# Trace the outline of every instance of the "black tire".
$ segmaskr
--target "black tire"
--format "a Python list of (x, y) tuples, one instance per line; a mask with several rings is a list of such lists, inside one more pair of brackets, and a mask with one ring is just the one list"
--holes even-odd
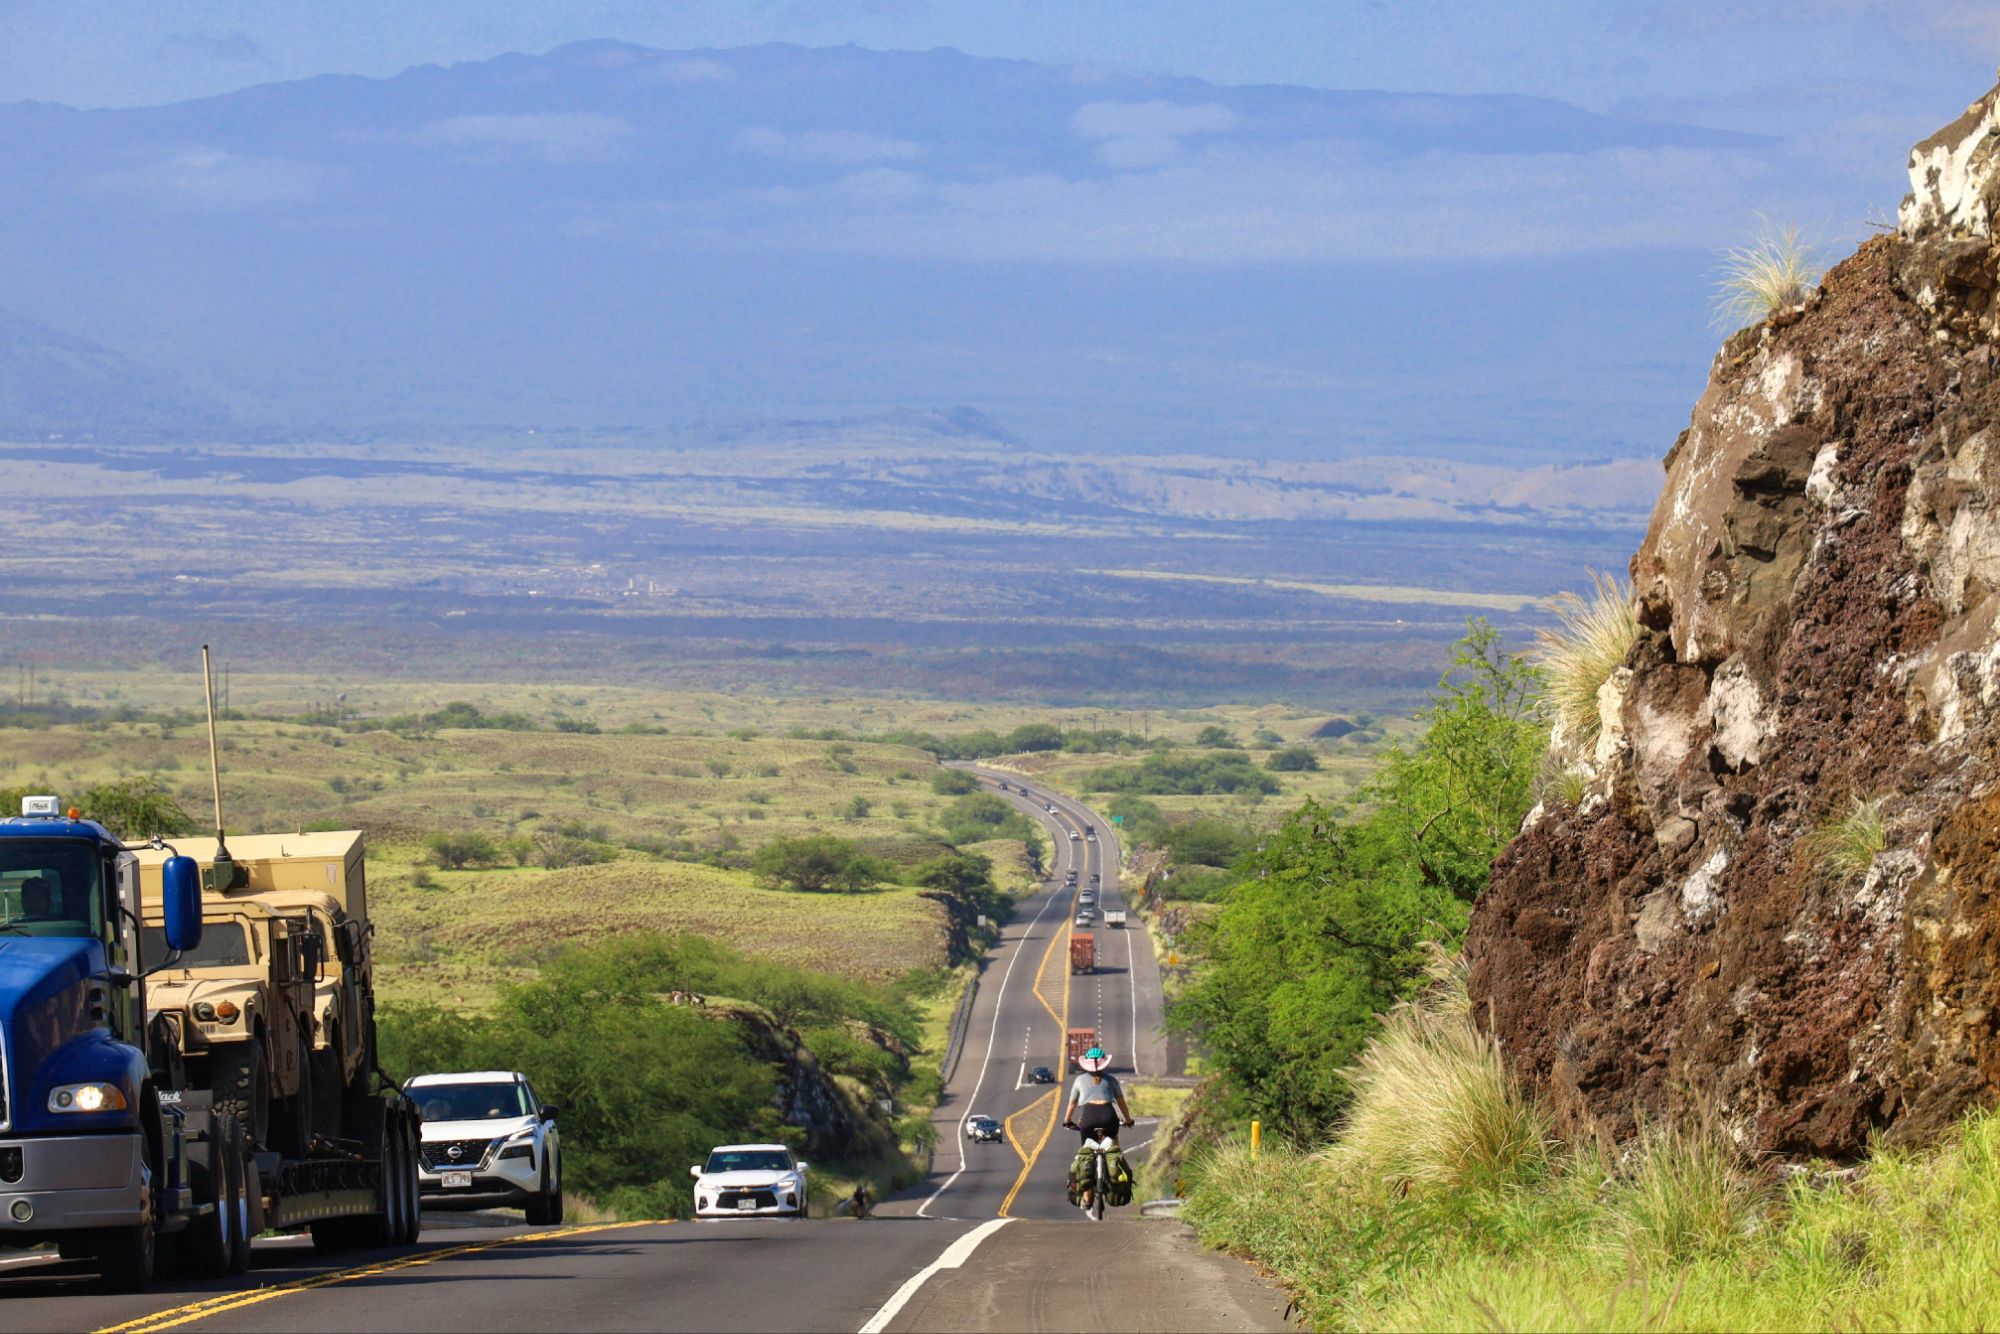
[(231, 1124), (223, 1141), (225, 1170), (229, 1188), (228, 1201), (233, 1216), (230, 1230), (228, 1274), (241, 1275), (249, 1270), (251, 1255), (250, 1205), (248, 1197), (249, 1155), (241, 1127)]
[(1096, 1160), (1095, 1171), (1095, 1181), (1092, 1193), (1091, 1212), (1093, 1219), (1101, 1222), (1104, 1216), (1109, 1180), (1102, 1152), (1094, 1155)]
[(553, 1226), (562, 1223), (564, 1215), (564, 1204), (560, 1177), (551, 1172), (551, 1158), (545, 1154), (539, 1194), (529, 1200), (525, 1208), (526, 1222), (536, 1226)]
[(128, 1294), (143, 1292), (153, 1284), (158, 1264), (158, 1240), (154, 1221), (149, 1211), (143, 1222), (130, 1226), (104, 1229), (97, 1234), (92, 1243), (92, 1257), (104, 1287), (111, 1292)]
[(400, 1245), (413, 1244), (421, 1232), (421, 1208), (417, 1172), (417, 1134), (414, 1119), (405, 1112), (399, 1112), (393, 1119), (393, 1141), (396, 1150), (397, 1214), (395, 1242)]
[(196, 1218), (176, 1240), (177, 1257), (193, 1277), (220, 1278), (232, 1272), (238, 1211), (234, 1207), (222, 1117), (212, 1117), (207, 1142), (190, 1158), (190, 1182), (199, 1204), (212, 1206), (211, 1212)]
[(291, 1097), (285, 1099), (275, 1118), (276, 1139), (271, 1146), (286, 1158), (303, 1158), (309, 1156), (315, 1131), (316, 1107), (315, 1103), (316, 1079), (310, 1044), (301, 1034), (300, 1085)]
[(271, 1102), (269, 1077), (261, 1042), (253, 1041), (225, 1044), (211, 1048), (209, 1085), (212, 1095), (212, 1106), (219, 1112), (235, 1118), (252, 1144), (262, 1146), (269, 1144)]
[(343, 1085), (338, 1050), (338, 1030), (330, 1034), (328, 1047), (310, 1052), (309, 1061), (312, 1068), (312, 1125), (315, 1133), (331, 1138), (339, 1135)]

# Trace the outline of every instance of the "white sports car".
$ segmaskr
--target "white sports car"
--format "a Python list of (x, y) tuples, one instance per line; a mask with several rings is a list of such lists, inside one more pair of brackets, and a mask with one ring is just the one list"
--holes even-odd
[(713, 1149), (705, 1165), (691, 1167), (696, 1217), (701, 1218), (744, 1217), (805, 1217), (807, 1209), (806, 1162), (795, 1160), (787, 1147), (776, 1144), (723, 1145)]

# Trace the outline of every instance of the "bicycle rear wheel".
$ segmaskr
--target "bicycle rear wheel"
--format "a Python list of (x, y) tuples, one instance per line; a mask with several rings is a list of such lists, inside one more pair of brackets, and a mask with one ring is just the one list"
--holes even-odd
[(1093, 1191), (1091, 1210), (1094, 1221), (1102, 1221), (1106, 1204), (1108, 1180), (1104, 1153), (1100, 1151), (1095, 1154), (1095, 1187)]

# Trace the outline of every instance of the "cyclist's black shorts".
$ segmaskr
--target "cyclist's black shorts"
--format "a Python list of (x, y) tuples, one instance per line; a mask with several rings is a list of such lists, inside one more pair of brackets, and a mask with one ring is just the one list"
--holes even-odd
[(1077, 1122), (1082, 1140), (1087, 1141), (1094, 1137), (1093, 1132), (1100, 1128), (1107, 1130), (1112, 1140), (1116, 1142), (1120, 1121), (1114, 1105), (1105, 1103), (1082, 1104), (1078, 1110)]

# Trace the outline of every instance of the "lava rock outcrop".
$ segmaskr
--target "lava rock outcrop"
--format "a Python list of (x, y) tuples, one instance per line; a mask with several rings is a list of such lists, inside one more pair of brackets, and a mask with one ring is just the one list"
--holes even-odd
[[(1600, 695), (1601, 733), (1590, 752), (1563, 757), (1587, 778), (1581, 802), (1541, 807), (1500, 859), (1472, 917), (1467, 949), (1475, 1011), (1520, 1077), (1551, 1100), (1566, 1134), (1625, 1137), (1643, 1123), (1694, 1113), (1718, 1117), (1754, 1152), (1842, 1158), (1860, 1154), (1872, 1135), (1922, 1140), (2000, 1094), (2000, 422), (2000, 87), (1914, 151), (1897, 231), (1867, 241), (1804, 301), (1727, 340), (1688, 427), (1666, 457), (1666, 484), (1632, 568), (1640, 635)], [(1886, 844), (1865, 870), (1829, 871), (1813, 837), (1860, 801), (1879, 811)]]

